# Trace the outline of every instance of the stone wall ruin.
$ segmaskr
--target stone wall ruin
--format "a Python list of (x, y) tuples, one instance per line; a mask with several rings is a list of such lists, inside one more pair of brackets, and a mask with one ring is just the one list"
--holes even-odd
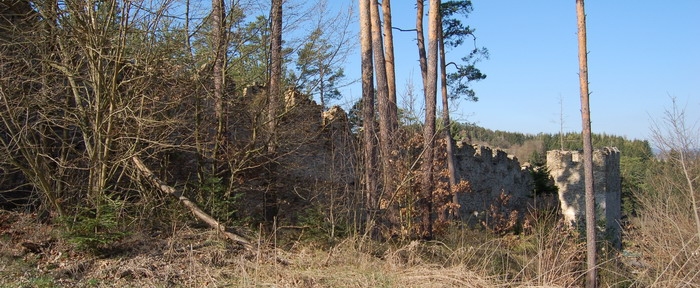
[[(294, 91), (287, 91), (285, 95), (285, 115), (280, 123), (281, 137), (287, 143), (297, 143), (278, 160), (282, 167), (286, 167), (282, 176), (289, 179), (296, 179), (296, 183), (323, 182), (344, 185), (351, 183), (357, 178), (354, 138), (350, 131), (347, 114), (339, 107), (333, 107), (326, 111), (320, 106), (306, 96)], [(455, 155), (458, 178), (470, 182), (471, 192), (457, 194), (460, 207), (459, 213), (462, 219), (470, 223), (480, 223), (502, 193), (510, 196), (509, 209), (517, 210), (523, 214), (532, 203), (533, 180), (529, 166), (522, 167), (518, 159), (501, 150), (461, 142), (456, 145)], [(583, 216), (582, 212), (584, 207), (582, 154), (576, 151), (548, 151), (547, 156), (547, 164), (560, 192), (559, 199), (564, 220), (574, 223)], [(611, 235), (619, 235), (619, 221), (621, 213), (620, 195), (621, 187), (619, 164), (620, 160), (620, 153), (615, 147), (594, 151), (594, 172), (596, 192), (596, 201), (600, 214), (598, 219), (607, 219), (606, 230)], [(249, 88), (248, 93), (260, 93)]]
[(279, 159), (281, 165), (290, 169), (285, 169), (288, 177), (294, 177), (308, 180), (340, 183), (344, 184), (352, 182), (355, 176), (355, 159), (353, 137), (348, 126), (348, 117), (344, 110), (339, 107), (335, 106), (326, 111), (319, 105), (308, 97), (294, 90), (286, 90), (285, 95), (285, 113), (280, 124), (280, 135), (282, 143), (296, 143), (295, 147), (286, 147), (285, 155)]
[(471, 192), (458, 194), (461, 219), (471, 222), (480, 218), (482, 213), (488, 210), (493, 203), (497, 200), (502, 192), (510, 196), (510, 208), (520, 211), (525, 211), (532, 187), (533, 180), (527, 168), (522, 168), (517, 158), (509, 157), (505, 151), (478, 145), (471, 145), (464, 143), (458, 143), (455, 154), (457, 171), (460, 179), (469, 181), (471, 188)]
[[(620, 153), (618, 149), (613, 147), (608, 147), (593, 151), (593, 172), (596, 209), (596, 218), (605, 221), (605, 230), (606, 234), (616, 247), (620, 247), (620, 239), (621, 229), (620, 225), (621, 213), (621, 188), (620, 165)], [(547, 152), (547, 165), (550, 169), (550, 173), (559, 189), (559, 198), (564, 219), (572, 225), (581, 225), (585, 216), (585, 197), (584, 186), (583, 153), (579, 151), (566, 151), (554, 150)]]

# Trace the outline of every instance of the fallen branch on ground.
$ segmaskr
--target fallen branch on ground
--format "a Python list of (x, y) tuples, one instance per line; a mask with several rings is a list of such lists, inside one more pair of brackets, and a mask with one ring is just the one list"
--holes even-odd
[(137, 156), (133, 156), (132, 159), (136, 167), (142, 175), (161, 191), (167, 194), (169, 194), (177, 198), (198, 218), (207, 224), (212, 228), (217, 230), (229, 239), (242, 246), (249, 251), (255, 251), (254, 247), (251, 242), (244, 237), (228, 231), (225, 226), (220, 223), (215, 219), (199, 208), (194, 202), (190, 201), (187, 197), (183, 196), (181, 191), (179, 191), (173, 187), (166, 184), (153, 174)]

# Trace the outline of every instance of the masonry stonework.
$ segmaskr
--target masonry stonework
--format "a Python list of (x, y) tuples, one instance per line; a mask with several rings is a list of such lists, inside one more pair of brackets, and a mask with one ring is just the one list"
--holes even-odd
[[(605, 221), (605, 232), (615, 247), (619, 247), (621, 230), (620, 224), (621, 214), (621, 188), (620, 165), (620, 151), (613, 147), (608, 147), (593, 151), (593, 172), (596, 209), (596, 218)], [(580, 225), (585, 216), (585, 198), (583, 160), (583, 152), (554, 150), (547, 152), (547, 165), (550, 170), (550, 174), (559, 188), (559, 198), (564, 219), (572, 225)]]
[[(284, 143), (294, 143), (298, 145), (285, 145), (293, 148), (277, 161), (283, 166), (297, 169), (286, 169), (285, 177), (314, 181), (350, 183), (357, 178), (355, 169), (353, 137), (348, 126), (347, 114), (337, 106), (325, 111), (313, 101), (300, 94), (288, 92), (285, 96), (286, 116), (282, 118), (280, 137)], [(532, 201), (533, 180), (529, 167), (522, 167), (517, 158), (510, 156), (504, 151), (483, 146), (459, 142), (455, 154), (458, 178), (470, 182), (471, 192), (457, 194), (460, 207), (460, 214), (463, 220), (478, 223), (493, 204), (497, 202), (502, 192), (510, 197), (509, 207), (524, 213)], [(599, 219), (606, 219), (606, 231), (615, 244), (619, 245), (621, 206), (620, 153), (615, 147), (593, 151), (595, 195)], [(565, 220), (573, 223), (582, 218), (585, 205), (584, 194), (582, 154), (576, 151), (555, 151), (547, 151), (547, 164), (555, 183), (559, 188), (559, 197), (562, 213)]]
[(511, 196), (510, 201), (511, 207), (520, 211), (525, 211), (532, 187), (532, 178), (527, 168), (522, 168), (516, 157), (510, 157), (504, 151), (483, 146), (458, 143), (455, 155), (457, 172), (461, 179), (469, 181), (471, 188), (471, 192), (459, 194), (460, 214), (464, 220), (475, 220), (470, 218), (474, 217), (487, 210), (499, 197), (502, 192)]

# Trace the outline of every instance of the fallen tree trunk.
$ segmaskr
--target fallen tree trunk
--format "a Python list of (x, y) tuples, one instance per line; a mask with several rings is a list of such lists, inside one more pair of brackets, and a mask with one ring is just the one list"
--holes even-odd
[(166, 184), (153, 174), (137, 156), (133, 156), (132, 159), (135, 166), (143, 176), (147, 179), (162, 192), (169, 194), (177, 198), (198, 218), (206, 223), (212, 228), (217, 230), (228, 238), (236, 243), (241, 245), (246, 249), (250, 251), (254, 251), (254, 247), (249, 240), (242, 236), (228, 231), (225, 226), (220, 223), (215, 219), (202, 210), (193, 202), (186, 197), (182, 195), (182, 193), (173, 187)]

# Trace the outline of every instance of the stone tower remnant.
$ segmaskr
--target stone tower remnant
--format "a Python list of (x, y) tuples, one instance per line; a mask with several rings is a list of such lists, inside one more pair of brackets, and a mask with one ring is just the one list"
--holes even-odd
[[(593, 169), (595, 198), (597, 219), (605, 220), (605, 234), (617, 249), (621, 247), (621, 228), (620, 224), (621, 214), (621, 188), (620, 165), (620, 153), (618, 149), (613, 147), (608, 147), (601, 149), (593, 150)], [(564, 219), (572, 225), (581, 225), (585, 216), (585, 199), (583, 161), (583, 153), (579, 151), (569, 151), (553, 150), (547, 152), (547, 165), (550, 170), (550, 174), (559, 188), (559, 198)]]

